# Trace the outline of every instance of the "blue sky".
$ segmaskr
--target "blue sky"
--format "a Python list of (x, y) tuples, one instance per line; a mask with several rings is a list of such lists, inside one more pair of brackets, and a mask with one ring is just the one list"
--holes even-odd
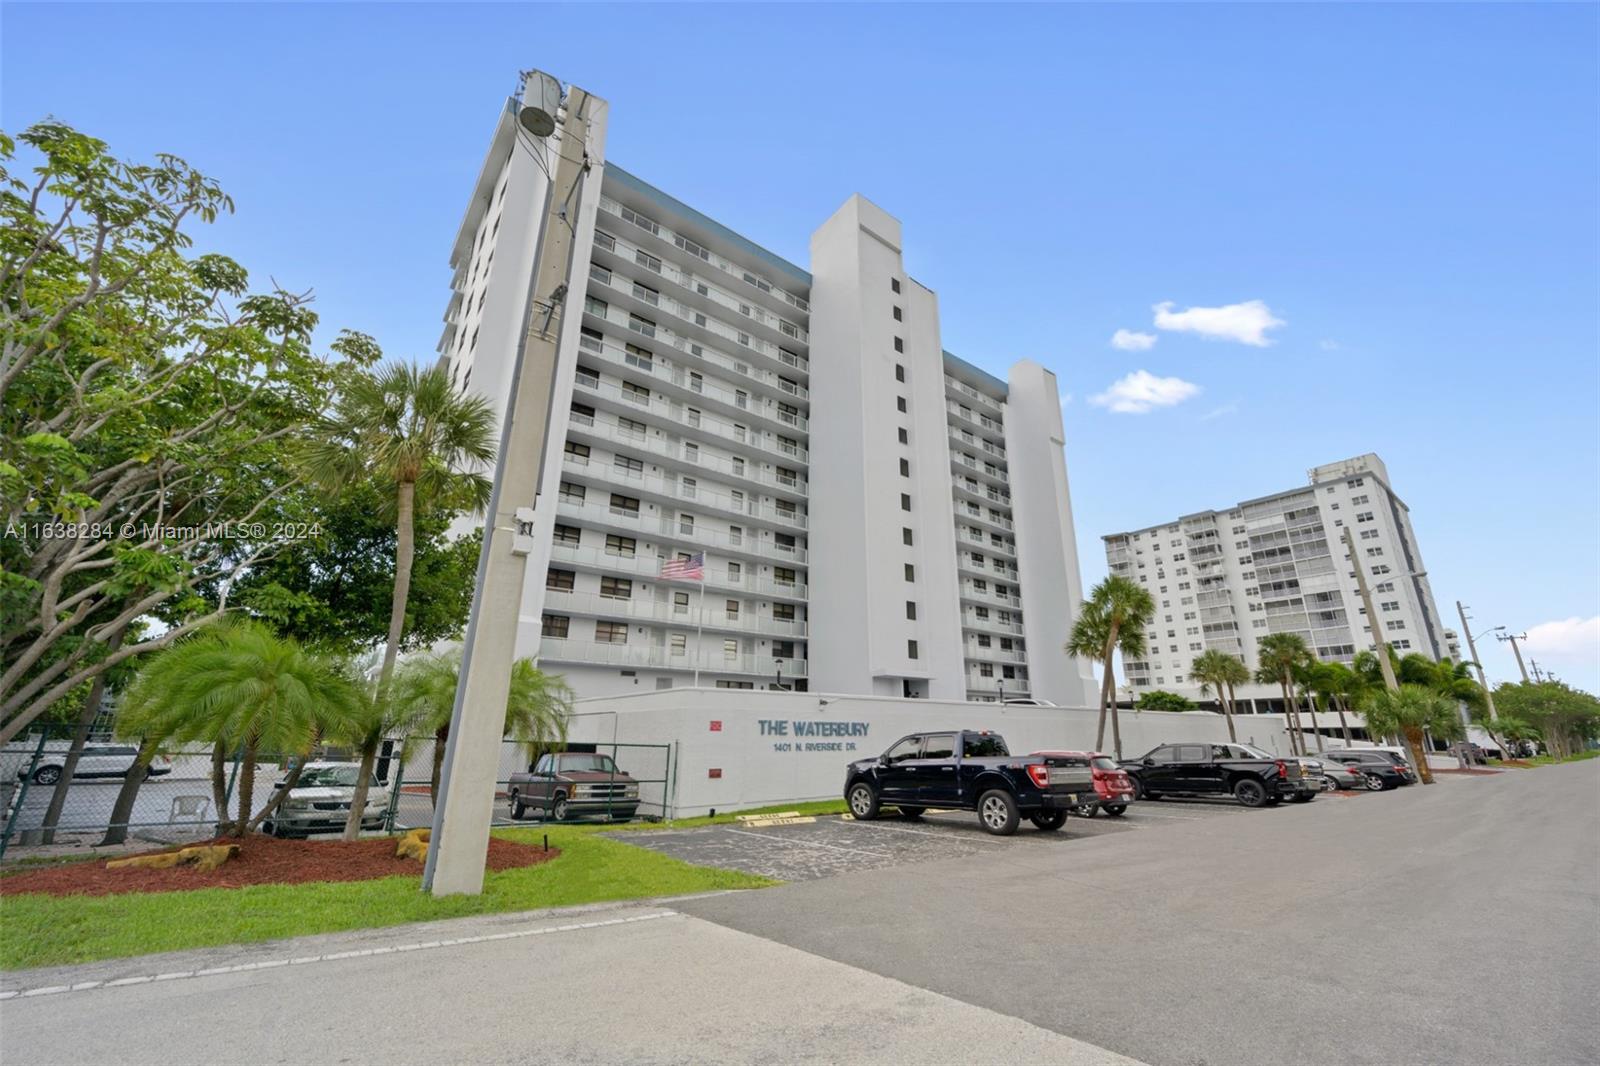
[[(124, 157), (173, 151), (221, 180), (240, 208), (200, 239), (290, 288), (315, 288), (328, 340), (340, 326), (372, 332), (391, 354), (431, 358), (448, 290), (447, 254), (497, 110), (521, 67), (546, 68), (611, 100), (610, 158), (803, 266), (810, 232), (854, 191), (903, 220), (909, 271), (940, 294), (945, 347), (994, 372), (1026, 356), (1054, 368), (1067, 395), (1068, 457), (1086, 581), (1105, 572), (1099, 536), (1290, 487), (1313, 465), (1376, 450), (1411, 511), (1441, 610), (1454, 626), (1454, 600), (1468, 601), (1481, 624), (1534, 630), (1532, 655), (1568, 681), (1600, 690), (1600, 164), (1595, 5), (1433, 5), (688, 7), (7, 5), (0, 9), (0, 123), (10, 133), (49, 113), (107, 140)], [(1496, 678), (1516, 670), (1503, 646), (1479, 650)], [(1156, 327), (1156, 305), (1169, 303), (1169, 327), (1204, 322), (1218, 335)], [(1113, 347), (1116, 330), (1157, 338), (1141, 351)]]

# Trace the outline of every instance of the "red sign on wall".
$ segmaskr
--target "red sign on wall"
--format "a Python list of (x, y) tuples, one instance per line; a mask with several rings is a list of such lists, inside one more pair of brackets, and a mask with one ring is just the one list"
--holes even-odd
[(708, 777), (712, 779), (720, 779), (722, 776), (722, 768), (710, 768), (708, 771)]
[(722, 731), (722, 721), (718, 720), (710, 720), (710, 731), (714, 732), (718, 732)]

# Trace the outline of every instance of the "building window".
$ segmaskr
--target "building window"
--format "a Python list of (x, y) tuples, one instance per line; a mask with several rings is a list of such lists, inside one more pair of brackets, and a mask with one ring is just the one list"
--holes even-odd
[(586, 465), (591, 455), (591, 450), (589, 446), (584, 444), (569, 441), (565, 444), (564, 451), (565, 455), (577, 465)]
[(624, 557), (636, 557), (636, 539), (613, 534), (608, 534), (606, 538), (605, 553), (609, 555)]
[(689, 593), (685, 592), (675, 592), (673, 596), (673, 610), (674, 614), (685, 615), (689, 613)]
[(635, 263), (655, 272), (660, 274), (662, 265), (660, 259), (642, 250), (635, 250)]
[(917, 616), (917, 604), (913, 601), (906, 601), (905, 605), (906, 611), (906, 616), (907, 620), (916, 620)]
[(740, 611), (740, 601), (733, 599), (725, 600), (725, 610), (726, 616), (730, 619), (738, 619)]
[(985, 649), (991, 648), (992, 643), (991, 636), (981, 634), (976, 637), (978, 647)]
[(553, 531), (553, 542), (561, 544), (578, 545), (581, 539), (581, 529), (578, 527), (556, 524)]
[(755, 684), (750, 681), (741, 681), (718, 679), (715, 683), (715, 687), (722, 689), (753, 690)]
[(793, 622), (796, 617), (795, 607), (791, 604), (784, 604), (776, 603), (772, 605), (772, 616), (775, 621)]
[(794, 586), (796, 583), (796, 571), (792, 569), (780, 567), (773, 567), (773, 580), (778, 584), (788, 586)]
[(908, 444), (908, 432), (906, 428), (900, 427), (897, 431), (898, 439), (899, 443), (904, 444)]
[(686, 634), (675, 633), (670, 635), (669, 642), (669, 650), (671, 655), (675, 657), (682, 657), (686, 655)]
[(628, 517), (637, 517), (639, 513), (639, 507), (640, 501), (636, 498), (627, 497), (619, 494), (610, 494), (610, 513)]
[(895, 278), (891, 278), (891, 291), (896, 294), (900, 293), (901, 289), (899, 280)]
[[(599, 388), (600, 378), (598, 372), (586, 367), (579, 367), (576, 372), (575, 379), (577, 384), (589, 388)], [(592, 419), (592, 409), (590, 411)]]
[(643, 464), (642, 460), (617, 453), (614, 457), (613, 464), (615, 469), (626, 474), (634, 475), (643, 474)]
[(901, 493), (901, 509), (908, 512), (911, 510), (911, 498), (909, 494)]
[(902, 309), (898, 305), (892, 306), (892, 313), (894, 321), (902, 321), (903, 319)]
[(896, 381), (903, 383), (905, 382), (905, 370), (904, 366), (896, 363), (895, 372)]
[(909, 461), (902, 457), (899, 461), (900, 474), (904, 477), (910, 477)]
[(559, 487), (559, 501), (564, 502), (581, 504), (585, 501), (586, 491), (585, 486), (562, 481)]
[(607, 576), (601, 578), (600, 595), (605, 598), (620, 599), (631, 599), (632, 587), (632, 580)]
[(592, 296), (586, 296), (584, 308), (585, 312), (600, 318), (606, 318), (608, 311), (608, 307), (607, 303)]
[(979, 666), (979, 675), (984, 678), (991, 678), (993, 675), (993, 666), (988, 663), (981, 663)]
[(897, 410), (902, 413), (907, 412), (908, 408), (906, 398), (902, 396), (897, 398)]
[(570, 626), (570, 617), (546, 613), (542, 617), (542, 636), (563, 639), (568, 638)]
[(727, 564), (726, 572), (728, 581), (732, 583), (738, 584), (742, 583), (742, 563), (729, 561)]
[(656, 323), (639, 315), (629, 312), (628, 328), (645, 336), (653, 338), (656, 334)]
[(919, 659), (919, 651), (918, 642), (914, 639), (907, 640), (907, 655), (909, 659), (914, 660)]
[(903, 543), (907, 546), (912, 546), (914, 542), (913, 531), (910, 527), (903, 527)]
[(739, 647), (737, 639), (725, 639), (723, 647), (725, 660), (732, 661), (738, 659)]
[(546, 585), (547, 589), (569, 591), (574, 590), (575, 572), (571, 571), (551, 568), (547, 570), (547, 578)]
[(909, 563), (904, 565), (904, 574), (906, 582), (915, 582), (915, 569), (914, 565)]
[(595, 639), (596, 643), (621, 644), (627, 644), (627, 624), (623, 622), (597, 621), (595, 627)]

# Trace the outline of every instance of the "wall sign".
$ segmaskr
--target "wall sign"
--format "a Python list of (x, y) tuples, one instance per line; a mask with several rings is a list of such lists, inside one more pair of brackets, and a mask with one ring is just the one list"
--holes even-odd
[(718, 720), (710, 720), (710, 732), (718, 732), (722, 731), (722, 721)]
[(775, 738), (772, 749), (776, 752), (853, 752), (857, 750), (857, 739), (830, 739), (835, 738), (867, 738), (871, 723), (860, 721), (833, 721), (770, 719), (758, 719), (759, 736)]

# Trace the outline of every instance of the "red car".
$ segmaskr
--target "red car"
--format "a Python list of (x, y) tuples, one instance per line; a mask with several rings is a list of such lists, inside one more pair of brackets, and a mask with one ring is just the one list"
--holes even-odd
[(1134, 785), (1129, 775), (1112, 758), (1097, 752), (1041, 751), (1032, 754), (1063, 758), (1080, 759), (1091, 768), (1098, 802), (1081, 806), (1074, 811), (1083, 817), (1092, 817), (1097, 807), (1111, 817), (1121, 817), (1134, 798)]

